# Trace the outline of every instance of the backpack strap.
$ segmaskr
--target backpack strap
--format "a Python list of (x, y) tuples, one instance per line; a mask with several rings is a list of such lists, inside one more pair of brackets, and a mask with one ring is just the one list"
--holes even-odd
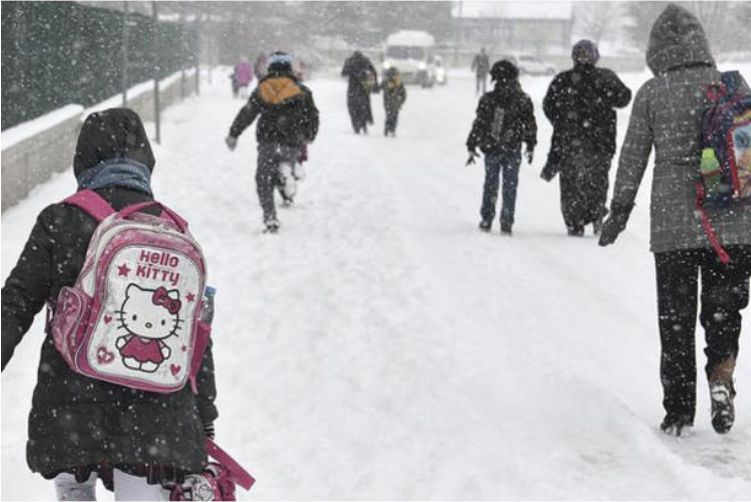
[(704, 207), (705, 191), (703, 183), (698, 182), (696, 186), (697, 198), (696, 203), (696, 207), (702, 227), (709, 240), (712, 247), (717, 254), (721, 262), (726, 265), (731, 261), (729, 255), (720, 243), (716, 233), (713, 227)]
[(248, 491), (256, 480), (226, 452), (219, 447), (212, 439), (207, 437), (205, 440), (205, 446), (207, 454), (215, 459), (227, 469), (236, 483)]
[(107, 201), (94, 191), (90, 189), (84, 189), (63, 200), (63, 202), (80, 208), (93, 217), (99, 222), (116, 212)]

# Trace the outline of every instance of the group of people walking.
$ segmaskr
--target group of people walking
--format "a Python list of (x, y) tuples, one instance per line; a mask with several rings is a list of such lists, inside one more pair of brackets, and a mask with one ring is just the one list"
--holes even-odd
[(341, 76), (348, 78), (347, 97), (347, 106), (352, 126), (355, 134), (367, 134), (369, 125), (374, 123), (370, 99), (371, 94), (383, 91), (383, 102), (386, 115), (384, 130), (384, 136), (395, 136), (399, 112), (406, 100), (406, 90), (396, 67), (390, 67), (385, 71), (383, 82), (379, 85), (376, 71), (371, 61), (361, 51), (355, 51), (345, 62), (341, 72)]
[[(2, 291), (2, 369), (6, 367), (37, 314), (48, 304), (49, 314), (29, 421), (27, 459), (30, 468), (55, 482), (59, 500), (94, 500), (94, 485), (98, 477), (123, 500), (214, 500), (233, 496), (232, 477), (220, 464), (206, 464), (217, 412), (211, 344), (182, 346), (173, 341), (181, 327), (195, 324), (198, 336), (211, 328), (213, 291), (202, 299), (203, 273), (200, 250), (190, 247), (186, 221), (155, 200), (150, 179), (156, 162), (141, 120), (131, 109), (110, 109), (88, 115), (80, 131), (73, 162), (78, 194), (43, 210)], [(751, 270), (751, 205), (748, 198), (733, 196), (726, 206), (709, 207), (703, 225), (696, 222), (696, 171), (701, 154), (702, 115), (709, 97), (701, 92), (727, 76), (718, 72), (699, 21), (685, 9), (670, 4), (657, 19), (651, 32), (646, 59), (654, 76), (637, 91), (608, 212), (605, 202), (609, 165), (615, 150), (615, 108), (627, 106), (632, 94), (611, 71), (597, 68), (597, 47), (588, 41), (573, 47), (574, 68), (555, 77), (544, 100), (545, 113), (554, 125), (554, 137), (543, 175), (547, 180), (560, 173), (564, 219), (570, 235), (580, 236), (585, 225), (594, 224), (602, 247), (613, 244), (626, 227), (653, 147), (655, 155), (651, 205), (651, 249), (655, 257), (665, 417), (660, 426), (665, 433), (680, 436), (694, 423), (696, 403), (695, 327), (698, 301), (702, 301), (699, 319), (706, 332), (706, 373), (710, 388), (712, 426), (719, 433), (729, 432), (734, 422), (734, 370), (738, 356), (742, 309), (748, 305)], [(292, 196), (278, 176), (285, 164), (293, 175), (306, 156), (306, 146), (316, 138), (320, 119), (311, 92), (295, 76), (290, 55), (278, 51), (270, 56), (266, 72), (233, 122), (225, 143), (233, 150), (241, 133), (258, 117), (257, 191), (267, 231), (278, 231), (273, 191), (281, 186), (285, 196)], [(517, 68), (509, 61), (498, 61), (488, 69), (495, 88), (481, 97), (467, 143), (471, 163), (483, 151), (486, 171), (480, 228), (488, 232), (494, 218), (499, 179), (502, 174), (504, 198), (500, 216), (501, 232), (510, 235), (514, 221), (515, 193), (522, 156), (532, 163), (537, 133), (532, 102), (519, 83)], [(354, 130), (364, 133), (373, 117), (362, 95), (361, 69), (372, 70), (364, 56), (355, 54), (342, 72), (351, 78), (348, 100)], [(163, 378), (169, 383), (184, 374), (183, 385), (166, 392), (149, 392), (149, 387), (125, 385), (123, 375), (106, 373), (121, 360), (142, 379)], [(107, 253), (89, 246), (110, 234), (96, 230), (110, 221), (136, 222)], [(168, 230), (182, 238), (175, 253), (149, 250)], [(88, 349), (77, 347), (84, 365), (70, 364), (71, 344), (83, 344), (102, 333), (117, 333)], [(736, 73), (733, 92), (747, 100), (751, 90)], [(751, 176), (741, 172), (735, 180), (737, 193), (747, 194)], [(404, 96), (388, 75), (382, 87), (403, 104)], [(192, 371), (167, 361), (190, 352)], [(95, 321), (79, 323), (81, 308), (102, 313)], [(184, 266), (196, 273), (181, 280), (174, 270)], [(386, 133), (396, 129), (396, 117), (387, 115)], [(89, 296), (82, 292), (85, 287), (110, 288)], [(139, 250), (129, 252), (134, 236), (142, 236)], [(706, 231), (709, 217), (716, 238), (711, 243)], [(749, 122), (735, 123), (740, 140)], [(87, 272), (97, 274), (95, 281), (85, 280)], [(122, 295), (117, 302), (107, 300), (115, 293)]]
[[(555, 76), (543, 100), (543, 111), (554, 127), (551, 147), (541, 177), (548, 181), (559, 175), (562, 215), (569, 236), (581, 236), (590, 223), (601, 247), (613, 244), (628, 222), (653, 147), (655, 158), (651, 203), (651, 248), (655, 259), (658, 300), (659, 326), (662, 351), (660, 370), (666, 414), (660, 428), (666, 433), (680, 436), (694, 423), (696, 400), (695, 329), (698, 300), (702, 302), (699, 319), (706, 332), (706, 374), (710, 389), (712, 426), (719, 434), (729, 431), (734, 422), (734, 370), (738, 353), (742, 310), (749, 304), (749, 278), (751, 274), (751, 139), (751, 91), (739, 73), (721, 74), (717, 69), (701, 24), (689, 11), (671, 3), (652, 26), (646, 58), (654, 77), (640, 88), (634, 100), (628, 130), (620, 152), (618, 171), (609, 210), (606, 203), (611, 162), (616, 150), (616, 109), (629, 105), (632, 93), (612, 71), (596, 67), (599, 57), (597, 46), (587, 39), (576, 43), (572, 49), (573, 68)], [(495, 63), (489, 72), (495, 88), (481, 97), (467, 143), (470, 164), (474, 162), (477, 147), (485, 154), (485, 176), (479, 229), (486, 232), (492, 228), (499, 186), (499, 171), (503, 178), (503, 200), (500, 215), (501, 234), (511, 235), (522, 145), (530, 163), (536, 141), (536, 127), (530, 99), (521, 89), (515, 64), (506, 60)], [(730, 131), (721, 131), (719, 149), (727, 149), (727, 137), (733, 138), (735, 150), (720, 164), (713, 149), (702, 150), (708, 111), (711, 119), (735, 109), (736, 115), (725, 121)], [(713, 207), (703, 207), (709, 190), (725, 191)], [(717, 182), (722, 169), (736, 169), (725, 181)], [(718, 112), (716, 102), (730, 96)]]
[[(543, 180), (550, 181), (560, 173), (560, 194), (563, 219), (569, 235), (582, 237), (586, 225), (592, 224), (595, 235), (600, 233), (604, 217), (607, 213), (606, 202), (611, 161), (615, 151), (616, 127), (616, 108), (626, 107), (631, 99), (631, 92), (611, 70), (596, 67), (599, 57), (597, 45), (588, 40), (580, 40), (572, 49), (573, 68), (557, 75), (551, 83), (543, 100), (544, 113), (553, 125), (553, 135), (547, 161), (541, 173)], [(518, 79), (519, 71), (512, 61), (502, 60), (493, 65), (489, 72), (494, 88), (480, 99), (475, 120), (467, 140), (470, 162), (474, 162), (478, 146), (485, 155), (486, 173), (479, 228), (484, 231), (490, 231), (494, 217), (499, 184), (499, 170), (503, 172), (501, 232), (510, 236), (514, 218), (522, 143), (526, 145), (526, 154), (531, 164), (537, 133), (532, 102), (522, 90)]]

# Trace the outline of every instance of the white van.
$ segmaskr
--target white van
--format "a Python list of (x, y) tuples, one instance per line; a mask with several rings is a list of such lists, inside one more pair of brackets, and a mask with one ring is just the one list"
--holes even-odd
[(391, 67), (397, 68), (404, 83), (415, 83), (425, 87), (430, 87), (436, 83), (436, 71), (433, 51), (435, 44), (434, 37), (425, 31), (403, 30), (390, 35), (387, 39), (384, 53), (383, 68), (384, 72)]

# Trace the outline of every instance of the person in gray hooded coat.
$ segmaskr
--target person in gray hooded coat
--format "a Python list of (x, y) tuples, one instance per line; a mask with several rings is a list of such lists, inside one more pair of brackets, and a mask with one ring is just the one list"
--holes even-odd
[(669, 434), (680, 435), (685, 428), (693, 425), (696, 402), (695, 330), (698, 295), (698, 278), (701, 273), (701, 322), (706, 334), (707, 373), (712, 403), (712, 426), (719, 433), (730, 431), (734, 420), (733, 398), (735, 394), (733, 376), (741, 327), (740, 311), (748, 305), (751, 270), (751, 207), (746, 203), (739, 203), (730, 209), (708, 210), (720, 241), (732, 259), (728, 265), (721, 263), (695, 215), (702, 115), (709, 103), (705, 93), (709, 84), (721, 80), (703, 30), (697, 19), (684, 8), (670, 4), (653, 24), (646, 57), (648, 65), (655, 76), (644, 84), (636, 95), (626, 137), (621, 150), (610, 215), (602, 230), (600, 245), (610, 245), (625, 228), (653, 146), (655, 155), (651, 200), (651, 249), (655, 256), (662, 355), (660, 368), (666, 414), (660, 429)]

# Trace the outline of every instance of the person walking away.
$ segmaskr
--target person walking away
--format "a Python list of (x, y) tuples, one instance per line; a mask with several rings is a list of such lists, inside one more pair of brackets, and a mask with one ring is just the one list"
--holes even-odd
[[(661, 346), (660, 375), (663, 389), (665, 416), (659, 428), (667, 434), (682, 436), (694, 423), (696, 403), (695, 327), (698, 301), (702, 303), (699, 319), (705, 333), (707, 362), (705, 368), (710, 390), (712, 427), (720, 434), (729, 431), (734, 421), (734, 370), (739, 352), (739, 339), (742, 324), (740, 311), (748, 305), (751, 270), (751, 205), (748, 198), (739, 198), (724, 208), (708, 209), (717, 238), (729, 256), (726, 264), (715, 250), (695, 213), (701, 154), (699, 141), (702, 130), (702, 116), (709, 104), (708, 89), (721, 79), (702, 27), (696, 17), (684, 8), (670, 3), (652, 26), (646, 56), (647, 63), (654, 75), (637, 92), (626, 136), (621, 151), (609, 216), (604, 224), (599, 242), (601, 246), (611, 245), (626, 226), (653, 147), (655, 154), (650, 206), (651, 220), (651, 250), (655, 257), (658, 317)], [(735, 72), (739, 92), (748, 96), (750, 92), (747, 83)]]
[[(2, 371), (11, 360), (15, 349), (30, 329), (36, 314), (47, 304), (52, 317), (45, 331), (28, 425), (27, 461), (29, 468), (54, 482), (58, 500), (94, 500), (96, 479), (100, 478), (119, 500), (168, 500), (169, 493), (160, 483), (179, 483), (191, 473), (200, 473), (206, 461), (205, 437), (212, 437), (217, 411), (213, 403), (216, 395), (211, 345), (205, 350), (198, 375), (196, 395), (189, 384), (174, 392), (162, 393), (139, 390), (88, 376), (72, 369), (58, 348), (51, 328), (58, 320), (59, 310), (70, 307), (57, 301), (60, 290), (76, 283), (99, 219), (80, 206), (81, 197), (96, 201), (102, 216), (135, 204), (153, 202), (151, 175), (156, 163), (140, 117), (130, 109), (116, 108), (93, 113), (85, 119), (79, 134), (72, 165), (79, 189), (75, 196), (45, 208), (38, 216), (25, 247), (2, 289)], [(183, 282), (161, 289), (160, 304), (149, 301), (158, 294), (131, 284), (126, 290), (125, 302), (116, 306), (121, 314), (113, 314), (119, 326), (119, 348), (100, 346), (94, 361), (102, 367), (119, 367), (121, 355), (146, 371), (180, 358), (166, 348), (180, 338), (179, 326), (191, 327), (189, 304)], [(126, 280), (144, 285), (144, 281), (160, 282), (163, 276), (138, 279), (134, 265), (114, 266), (115, 276), (108, 277), (108, 295)], [(138, 323), (138, 314), (143, 314), (142, 320), (165, 319), (150, 326)], [(159, 216), (158, 206), (147, 206), (141, 211)], [(112, 317), (104, 315), (104, 326)], [(17, 361), (27, 367), (31, 361)]]
[(476, 54), (471, 64), (471, 70), (476, 74), (476, 94), (485, 93), (486, 91), (486, 83), (490, 66), (489, 58), (484, 47), (482, 47), (480, 53)]
[(391, 134), (394, 138), (396, 135), (396, 130), (399, 112), (401, 108), (406, 100), (406, 90), (404, 85), (396, 68), (392, 67), (386, 71), (385, 79), (382, 84), (383, 92), (383, 101), (386, 114), (386, 119), (384, 133), (385, 137)]
[(378, 92), (379, 88), (376, 71), (371, 61), (359, 51), (355, 51), (345, 62), (341, 75), (348, 78), (347, 101), (348, 110), (353, 128), (356, 134), (362, 133), (367, 134), (367, 126), (373, 123), (373, 118), (370, 99), (370, 94)]
[(575, 44), (572, 50), (573, 68), (557, 75), (551, 83), (543, 100), (543, 110), (554, 129), (548, 161), (541, 174), (542, 178), (549, 181), (560, 171), (560, 188), (561, 210), (568, 234), (572, 236), (583, 236), (586, 224), (592, 224), (594, 233), (599, 234), (603, 217), (607, 214), (606, 204), (611, 162), (615, 152), (616, 122), (617, 118), (615, 108), (625, 107), (631, 101), (631, 92), (610, 69), (596, 67), (599, 57), (597, 46), (589, 40), (581, 40)]
[(528, 95), (524, 93), (518, 79), (518, 69), (511, 61), (503, 60), (494, 64), (490, 71), (491, 80), (495, 82), (493, 89), (482, 96), (479, 102), (474, 122), (466, 143), (469, 153), (468, 164), (474, 164), (478, 146), (485, 156), (485, 177), (479, 229), (489, 233), (495, 215), (499, 186), (499, 176), (502, 171), (503, 181), (502, 208), (500, 215), (501, 234), (511, 235), (514, 221), (519, 168), (521, 161), (521, 146), (523, 142), (526, 146), (525, 155), (529, 164), (532, 162), (537, 130), (532, 101)]
[(274, 198), (274, 187), (282, 183), (285, 194), (289, 200), (294, 196), (294, 171), (299, 161), (307, 156), (307, 145), (315, 139), (319, 125), (319, 113), (314, 102), (312, 92), (297, 80), (292, 67), (292, 57), (283, 52), (275, 52), (270, 58), (266, 76), (261, 80), (244, 107), (239, 111), (230, 128), (229, 134), (225, 140), (229, 149), (234, 150), (240, 135), (260, 115), (256, 131), (258, 150), (256, 177), (257, 194), (263, 213), (263, 221), (267, 232), (276, 233), (279, 228)]
[(237, 85), (239, 96), (243, 99), (247, 99), (249, 94), (249, 89), (250, 85), (253, 80), (253, 69), (247, 58), (241, 57), (240, 61), (236, 66), (234, 75), (236, 87)]

